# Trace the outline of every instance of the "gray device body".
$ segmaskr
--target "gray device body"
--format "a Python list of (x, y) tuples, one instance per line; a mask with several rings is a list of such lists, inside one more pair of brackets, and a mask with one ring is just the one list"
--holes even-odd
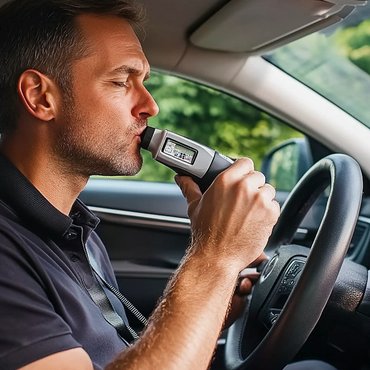
[(172, 169), (179, 174), (191, 176), (198, 185), (201, 191), (205, 192), (218, 174), (230, 166), (234, 161), (212, 149), (187, 138), (169, 131), (157, 129), (148, 126), (141, 136), (141, 147), (151, 152), (154, 159)]

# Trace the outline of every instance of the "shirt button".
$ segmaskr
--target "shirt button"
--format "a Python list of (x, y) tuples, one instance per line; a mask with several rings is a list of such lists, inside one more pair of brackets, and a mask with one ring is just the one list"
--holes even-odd
[(72, 215), (71, 218), (77, 221), (77, 220), (81, 219), (81, 213), (78, 211)]
[(78, 255), (74, 254), (73, 253), (70, 257), (71, 261), (74, 262), (78, 262), (80, 261), (80, 257)]
[(77, 235), (77, 233), (75, 231), (71, 230), (67, 232), (65, 236), (65, 239), (69, 240), (73, 240), (76, 239)]

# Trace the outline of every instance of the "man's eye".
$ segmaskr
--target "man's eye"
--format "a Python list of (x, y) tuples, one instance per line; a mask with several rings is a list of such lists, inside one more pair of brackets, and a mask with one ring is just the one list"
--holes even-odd
[(113, 83), (114, 85), (122, 88), (124, 87), (128, 87), (128, 83), (126, 82), (117, 81), (113, 81)]

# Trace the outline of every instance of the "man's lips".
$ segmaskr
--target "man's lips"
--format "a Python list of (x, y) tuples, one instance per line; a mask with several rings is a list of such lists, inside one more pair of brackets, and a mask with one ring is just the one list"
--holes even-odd
[(147, 126), (146, 124), (139, 132), (137, 135), (141, 137), (144, 131), (146, 130)]
[(137, 139), (138, 137), (139, 144), (141, 144), (143, 132), (144, 132), (147, 126), (143, 127), (135, 136)]

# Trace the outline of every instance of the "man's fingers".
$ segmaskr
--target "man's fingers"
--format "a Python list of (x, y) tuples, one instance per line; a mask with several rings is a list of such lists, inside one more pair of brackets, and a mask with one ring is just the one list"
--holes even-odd
[(243, 176), (247, 175), (252, 172), (254, 172), (254, 165), (253, 161), (249, 158), (240, 158), (235, 161), (227, 170), (221, 173), (217, 176), (218, 181), (221, 182), (225, 182), (225, 184), (230, 184), (234, 182), (239, 180), (241, 176)]
[(176, 175), (175, 180), (177, 184), (180, 188), (183, 194), (187, 201), (188, 205), (188, 212), (189, 216), (192, 214), (202, 196), (202, 194), (199, 188), (199, 187), (190, 177), (186, 176), (182, 176)]
[(260, 191), (261, 189), (267, 197), (271, 199), (275, 199), (276, 193), (276, 192), (275, 188), (271, 185), (267, 183), (260, 187)]
[(244, 173), (248, 173), (252, 171), (254, 171), (254, 164), (252, 160), (252, 159), (244, 157), (244, 158), (237, 159), (230, 167), (232, 169), (236, 171), (243, 171)]
[(253, 271), (253, 268), (258, 266), (269, 258), (267, 256), (263, 251), (260, 256), (253, 261), (248, 267), (240, 273), (238, 281), (236, 288), (235, 293), (240, 296), (247, 295), (251, 292), (253, 286), (258, 280), (260, 276), (260, 273), (256, 271)]
[(246, 174), (245, 177), (247, 181), (246, 184), (251, 187), (253, 188), (260, 189), (266, 186), (265, 179), (266, 181), (265, 177), (261, 172), (253, 170)]
[(237, 285), (235, 290), (235, 294), (239, 296), (245, 296), (251, 293), (251, 292), (253, 285), (252, 281), (247, 278), (242, 278), (244, 279), (240, 279)]
[(244, 296), (250, 294), (253, 286), (257, 281), (259, 279), (260, 275), (259, 273), (251, 273), (247, 275), (240, 277), (234, 293), (240, 296)]
[(185, 198), (187, 199), (188, 203), (192, 202), (195, 200), (199, 199), (202, 195), (198, 185), (188, 176), (182, 176), (176, 175), (175, 178), (176, 183), (177, 183), (181, 190)]
[(268, 259), (268, 257), (263, 251), (260, 256), (251, 263), (248, 267), (250, 268), (259, 266), (261, 263)]

